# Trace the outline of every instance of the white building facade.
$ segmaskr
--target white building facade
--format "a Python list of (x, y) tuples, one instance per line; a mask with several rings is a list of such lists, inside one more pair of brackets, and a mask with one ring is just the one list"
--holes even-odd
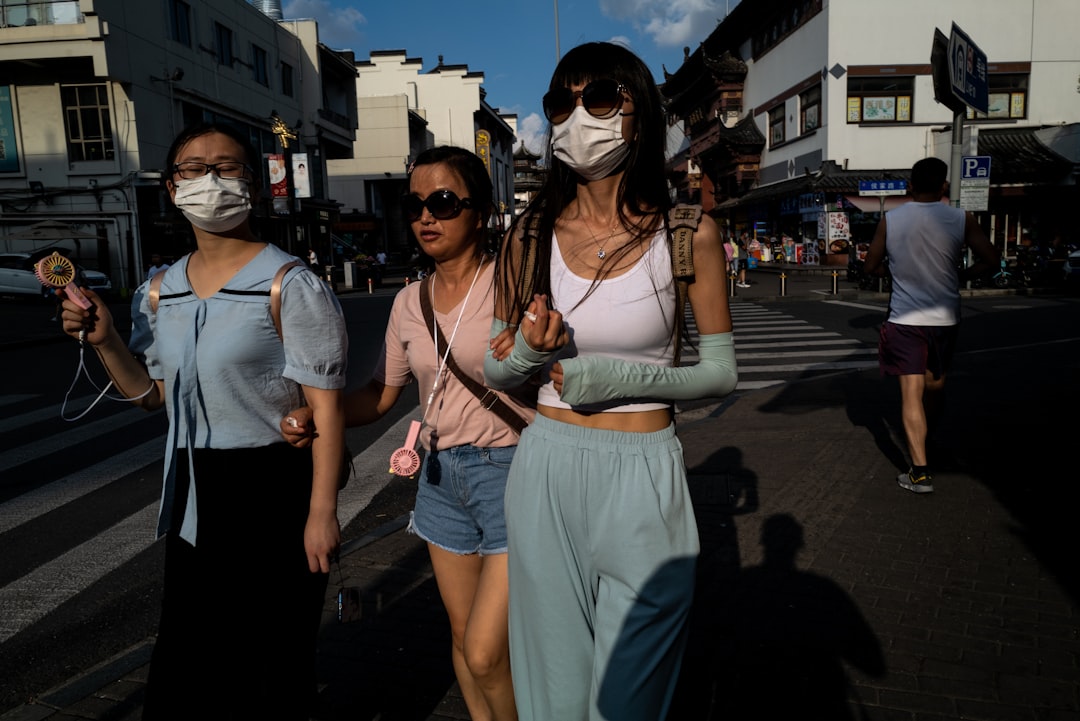
[[(911, 0), (902, 4), (883, 0), (766, 0), (738, 5), (664, 86), (674, 114), (686, 121), (691, 139), (690, 157), (700, 161), (716, 211), (735, 228), (809, 235), (823, 206), (857, 214), (878, 211), (878, 198), (859, 199), (858, 180), (902, 179), (915, 160), (931, 155), (951, 162), (953, 111), (936, 101), (930, 56), (936, 28), (949, 37), (954, 22), (986, 55), (990, 104), (986, 114), (969, 113), (964, 120), (963, 155), (993, 155), (991, 205), (985, 218), (1000, 243), (1013, 242), (1040, 222), (1044, 233), (1059, 232), (1063, 219), (1057, 210), (1076, 189), (1080, 111), (1080, 3), (1070, 0)], [(1032, 197), (1046, 193), (1049, 203)]]
[[(174, 136), (184, 127), (203, 121), (224, 122), (245, 130), (259, 153), (281, 153), (281, 143), (271, 130), (274, 113), (296, 129), (292, 151), (308, 153), (314, 189), (305, 214), (295, 205), (289, 218), (275, 217), (268, 202), (259, 207), (262, 236), (287, 248), (314, 243), (323, 225), (327, 250), (334, 205), (326, 195), (324, 159), (351, 154), (355, 125), (355, 73), (351, 62), (318, 43), (315, 21), (277, 22), (243, 0), (151, 0), (135, 3), (112, 0), (45, 1), (31, 3), (4, 3), (0, 8), (0, 234), (3, 251), (40, 251), (48, 243), (69, 250), (84, 266), (109, 273), (114, 287), (125, 293), (142, 281), (151, 251), (174, 258), (190, 249), (190, 237), (162, 193), (163, 161)], [(19, 244), (2, 240), (43, 220), (63, 221), (76, 231), (96, 236), (96, 243), (55, 238)]]
[(499, 228), (513, 210), (513, 147), (516, 131), (516, 116), (499, 113), (486, 102), (483, 72), (470, 71), (467, 66), (445, 64), (441, 55), (436, 66), (425, 72), (421, 58), (409, 57), (403, 49), (372, 52), (369, 59), (356, 62), (356, 84), (358, 127), (352, 158), (328, 163), (331, 194), (343, 204), (343, 222), (338, 226), (369, 253), (384, 249), (399, 257), (409, 255), (408, 230), (400, 214), (399, 198), (406, 190), (408, 164), (423, 150), (442, 144), (465, 148), (478, 154), (486, 163), (492, 180), (496, 210), (492, 223)]

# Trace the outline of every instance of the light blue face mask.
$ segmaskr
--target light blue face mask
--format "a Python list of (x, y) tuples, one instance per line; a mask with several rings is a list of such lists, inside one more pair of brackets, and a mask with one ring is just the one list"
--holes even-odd
[(195, 227), (208, 232), (217, 233), (228, 231), (240, 225), (247, 217), (251, 209), (249, 182), (246, 178), (220, 178), (216, 173), (209, 172), (199, 178), (177, 180), (174, 204)]
[(612, 117), (604, 119), (598, 118), (587, 112), (584, 106), (576, 106), (567, 120), (553, 127), (551, 143), (554, 155), (586, 180), (596, 180), (610, 175), (620, 167), (631, 149), (622, 134), (623, 114), (617, 111)]

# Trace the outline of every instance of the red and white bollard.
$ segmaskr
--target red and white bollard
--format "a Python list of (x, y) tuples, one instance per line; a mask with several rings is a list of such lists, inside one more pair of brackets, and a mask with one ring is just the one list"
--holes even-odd
[(409, 285), (410, 279), (408, 275), (406, 275), (404, 279), (404, 285), (407, 286)]
[(370, 278), (368, 278), (367, 281), (368, 290), (369, 294), (373, 294), (373, 280)]

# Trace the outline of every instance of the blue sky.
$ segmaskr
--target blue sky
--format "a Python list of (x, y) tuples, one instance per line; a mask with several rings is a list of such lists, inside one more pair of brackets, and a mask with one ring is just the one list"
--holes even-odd
[[(373, 50), (405, 50), (410, 56), (422, 58), (425, 72), (437, 65), (440, 54), (446, 64), (463, 64), (484, 74), (488, 103), (497, 109), (518, 114), (519, 135), (530, 149), (540, 152), (544, 127), (540, 103), (557, 60), (555, 18), (557, 0), (375, 0), (360, 2), (342, 0), (283, 0), (284, 18), (316, 18), (320, 25), (320, 40), (331, 48), (352, 50), (360, 60), (368, 57)], [(738, 0), (563, 0), (558, 3), (558, 48), (562, 53), (583, 42), (600, 40), (621, 42), (645, 60), (658, 82), (663, 82), (663, 65), (672, 73), (681, 65), (684, 45), (695, 49)]]

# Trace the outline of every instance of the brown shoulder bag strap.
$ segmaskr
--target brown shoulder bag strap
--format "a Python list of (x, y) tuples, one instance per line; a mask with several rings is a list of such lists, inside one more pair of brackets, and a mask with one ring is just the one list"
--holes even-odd
[[(447, 352), (446, 359), (447, 366), (463, 385), (478, 398), (483, 406), (492, 412), (519, 435), (527, 426), (525, 420), (508, 406), (495, 392), (469, 376), (458, 366), (451, 353)], [(439, 347), (448, 348), (448, 343), (438, 325), (435, 321), (429, 286), (434, 279), (432, 274), (421, 282), (420, 293), (420, 301), (425, 323)]]

